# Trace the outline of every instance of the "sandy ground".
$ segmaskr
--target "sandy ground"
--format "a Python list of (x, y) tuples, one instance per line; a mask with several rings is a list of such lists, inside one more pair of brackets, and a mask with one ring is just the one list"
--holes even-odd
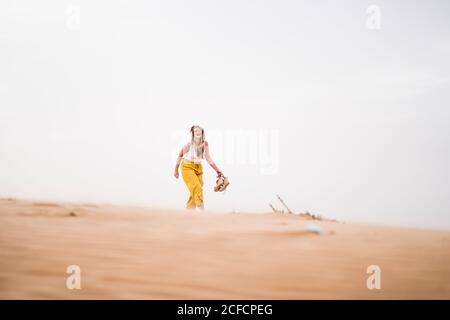
[[(122, 207), (105, 205), (37, 202), (12, 199), (0, 199), (0, 299), (330, 299), (450, 299), (450, 232), (352, 224), (348, 223), (308, 221), (298, 216), (283, 214), (245, 214), (174, 211), (136, 207)], [(77, 264), (81, 269), (81, 290), (66, 289), (66, 267)], [(366, 285), (368, 265), (378, 265), (381, 269), (381, 290), (369, 290)], [(311, 223), (319, 224), (324, 232), (320, 235), (305, 232), (305, 227)]]

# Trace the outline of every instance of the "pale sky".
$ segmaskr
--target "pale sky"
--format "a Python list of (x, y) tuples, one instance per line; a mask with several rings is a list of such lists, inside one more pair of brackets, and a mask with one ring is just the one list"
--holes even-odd
[[(204, 127), (213, 159), (232, 182), (226, 193), (213, 193), (215, 174), (205, 161), (205, 207), (214, 211), (270, 212), (269, 203), (281, 208), (275, 197), (277, 192), (295, 212), (306, 210), (340, 220), (450, 229), (450, 1), (261, 1), (156, 1), (110, 0), (60, 1), (2, 0), (0, 4), (0, 196), (43, 199), (141, 205), (183, 209), (189, 194), (182, 180), (173, 178), (175, 154), (189, 138), (188, 130), (194, 123)], [(378, 7), (378, 27), (373, 28), (373, 11), (367, 11), (370, 4)]]

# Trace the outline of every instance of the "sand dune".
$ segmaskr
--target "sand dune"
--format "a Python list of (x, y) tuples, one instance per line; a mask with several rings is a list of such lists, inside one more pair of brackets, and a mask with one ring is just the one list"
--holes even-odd
[[(297, 216), (282, 214), (262, 214), (198, 213), (134, 207), (123, 207), (106, 205), (41, 202), (2, 198), (0, 202), (0, 298), (5, 299), (215, 299), (390, 299), (450, 299), (450, 232), (364, 225), (323, 221), (309, 221)], [(66, 267), (77, 264), (81, 269), (81, 290), (66, 289)], [(369, 275), (365, 272), (370, 264), (381, 267), (381, 290), (369, 290), (365, 284)], [(319, 235), (305, 230), (310, 223), (318, 224), (324, 232)]]

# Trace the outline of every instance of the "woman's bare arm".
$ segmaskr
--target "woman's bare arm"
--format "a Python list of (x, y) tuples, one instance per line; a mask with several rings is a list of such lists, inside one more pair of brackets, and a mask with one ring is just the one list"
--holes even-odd
[(183, 156), (188, 152), (189, 148), (189, 143), (185, 144), (187, 145), (184, 145), (180, 151), (180, 152), (176, 161), (174, 174), (175, 178), (178, 178), (179, 176), (179, 167)]
[(223, 174), (217, 166), (212, 159), (210, 154), (208, 142), (206, 140), (205, 142), (205, 156), (206, 160), (211, 167), (218, 173), (216, 174)]

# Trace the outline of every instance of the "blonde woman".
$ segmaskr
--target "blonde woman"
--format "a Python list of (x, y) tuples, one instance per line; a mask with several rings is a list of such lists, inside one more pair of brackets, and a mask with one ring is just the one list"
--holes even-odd
[(176, 162), (174, 175), (178, 180), (179, 174), (179, 168), (181, 162), (181, 170), (184, 182), (189, 190), (190, 196), (186, 204), (186, 209), (193, 209), (198, 208), (202, 210), (204, 209), (203, 189), (203, 171), (202, 160), (206, 158), (206, 160), (210, 166), (214, 169), (219, 177), (224, 176), (212, 159), (210, 155), (208, 142), (205, 139), (204, 129), (199, 126), (195, 125), (190, 128), (191, 136), (191, 141), (184, 145), (180, 152)]

